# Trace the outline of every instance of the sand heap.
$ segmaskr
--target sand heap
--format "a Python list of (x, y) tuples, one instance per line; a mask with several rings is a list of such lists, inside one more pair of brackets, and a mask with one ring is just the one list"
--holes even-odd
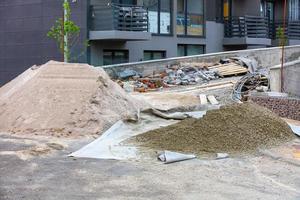
[(126, 118), (135, 114), (139, 106), (138, 102), (126, 94), (121, 87), (112, 81), (110, 79), (103, 69), (83, 64), (69, 64), (51, 61), (44, 65), (37, 67), (32, 67), (15, 79), (0, 89), (0, 131), (54, 135), (62, 136), (71, 135), (78, 135), (95, 134), (100, 133), (109, 127), (118, 120)]
[(264, 148), (279, 144), (290, 140), (294, 138), (292, 131), (286, 123), (274, 114), (268, 110), (255, 104), (245, 103), (247, 104), (237, 104), (224, 107), (218, 110), (209, 111), (205, 117), (201, 119), (187, 119), (179, 123), (142, 134), (133, 139), (133, 141), (137, 141), (141, 146), (148, 147), (158, 150), (167, 150), (198, 154), (207, 153), (219, 153), (223, 152), (227, 153), (248, 152), (253, 152), (259, 148)]

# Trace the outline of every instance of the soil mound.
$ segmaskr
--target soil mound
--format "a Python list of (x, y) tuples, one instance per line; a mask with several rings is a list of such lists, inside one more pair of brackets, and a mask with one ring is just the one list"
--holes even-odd
[(187, 119), (176, 124), (155, 130), (136, 136), (133, 140), (138, 142), (142, 146), (160, 150), (167, 150), (198, 154), (205, 153), (219, 153), (223, 152), (228, 153), (236, 153), (241, 152), (248, 153), (253, 152), (259, 148), (264, 148), (279, 144), (295, 138), (289, 126), (284, 121), (268, 110), (255, 104), (246, 103), (244, 104), (236, 104), (223, 107), (218, 110), (209, 111), (202, 119)]
[(18, 77), (0, 89), (0, 131), (13, 132), (43, 134), (47, 134), (61, 136), (95, 134), (100, 133), (109, 127), (118, 120), (126, 118), (135, 114), (140, 104), (134, 99), (124, 92), (122, 88), (111, 80), (103, 69), (94, 67), (84, 64), (69, 64), (51, 61), (44, 65), (30, 68)]

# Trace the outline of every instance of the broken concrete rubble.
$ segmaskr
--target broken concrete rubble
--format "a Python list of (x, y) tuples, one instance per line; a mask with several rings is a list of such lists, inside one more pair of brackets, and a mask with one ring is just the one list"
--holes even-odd
[(190, 85), (201, 84), (205, 83), (228, 76), (232, 76), (242, 74), (244, 74), (248, 72), (247, 66), (240, 64), (233, 59), (229, 59), (225, 62), (220, 61), (220, 63), (187, 63), (187, 62), (175, 64), (167, 66), (163, 72), (157, 73), (152, 74), (154, 75), (143, 77), (141, 78), (135, 70), (130, 70), (126, 69), (121, 73), (119, 73), (118, 78), (124, 81), (117, 81), (127, 91), (132, 91), (132, 86), (135, 91), (141, 92), (145, 92), (150, 90), (154, 90), (159, 88), (163, 88), (182, 85)]

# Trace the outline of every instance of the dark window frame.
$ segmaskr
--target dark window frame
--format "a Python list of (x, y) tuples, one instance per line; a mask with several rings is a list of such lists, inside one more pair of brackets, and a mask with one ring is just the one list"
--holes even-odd
[(184, 56), (191, 56), (189, 55), (188, 54), (188, 46), (190, 45), (199, 46), (203, 47), (203, 54), (205, 54), (206, 50), (206, 46), (203, 44), (177, 44), (177, 50), (178, 52), (178, 47), (181, 46), (185, 47), (184, 48)]
[(104, 53), (107, 52), (112, 52), (112, 62), (113, 63), (107, 65), (109, 65), (120, 64), (122, 63), (114, 63), (113, 61), (116, 56), (115, 55), (116, 52), (125, 52), (126, 58), (127, 61), (123, 63), (128, 63), (129, 61), (129, 50), (125, 49), (103, 49), (103, 65), (106, 65), (108, 64), (104, 64)]
[[(203, 35), (199, 36), (201, 35), (189, 35), (187, 32), (188, 28), (187, 24), (188, 20), (187, 21), (188, 17), (188, 9), (187, 11), (188, 5), (188, 0), (183, 0), (184, 2), (184, 19), (185, 17), (184, 22), (185, 26), (184, 27), (184, 34), (177, 34), (176, 32), (178, 38), (179, 37), (183, 37), (200, 38), (205, 38), (206, 36), (206, 11), (205, 4), (206, 6), (205, 0), (202, 0), (203, 8)], [(176, 20), (176, 25), (177, 23), (177, 18)], [(178, 14), (177, 12), (176, 15)]]
[(158, 4), (158, 12), (157, 10), (158, 14), (157, 25), (158, 25), (157, 30), (158, 33), (150, 33), (154, 36), (172, 36), (173, 34), (173, 7), (174, 3), (173, 5), (173, 0), (170, 0), (170, 6), (169, 4), (170, 8), (170, 33), (161, 33), (161, 28), (160, 30), (161, 24), (160, 26), (161, 20), (160, 22), (161, 16), (160, 18), (161, 14), (161, 2), (165, 0), (157, 0)]
[[(166, 57), (166, 50), (144, 50), (143, 54), (144, 52), (144, 54), (147, 53), (151, 53), (151, 57), (150, 55), (151, 59), (149, 60), (154, 60), (154, 53), (163, 53), (163, 58), (160, 59), (165, 59)], [(145, 59), (145, 55), (143, 59), (145, 62), (146, 60)]]

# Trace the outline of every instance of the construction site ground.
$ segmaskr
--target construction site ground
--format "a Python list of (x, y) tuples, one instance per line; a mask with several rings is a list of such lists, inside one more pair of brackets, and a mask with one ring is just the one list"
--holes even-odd
[(79, 139), (73, 138), (61, 139), (41, 136), (27, 137), (0, 133), (0, 194), (1, 200), (28, 199), (34, 200), (45, 199), (49, 200), (64, 199), (82, 200), (87, 199), (164, 199), (261, 199), (300, 199), (300, 180), (298, 175), (300, 171), (300, 162), (293, 153), (300, 145), (299, 139), (272, 150), (262, 151), (259, 155), (231, 158), (220, 160), (211, 160), (199, 159), (166, 165), (160, 163), (153, 158), (153, 161), (139, 162), (73, 158), (67, 157), (67, 155), (93, 140), (93, 138)]
[[(128, 95), (101, 70), (99, 72), (88, 66), (77, 66), (76, 76), (63, 76), (73, 71), (75, 66), (53, 62), (50, 62), (44, 66), (28, 72), (34, 76), (25, 80), (22, 76), (3, 89), (2, 97), (3, 102), (1, 115), (2, 129), (0, 133), (0, 200), (28, 199), (33, 200), (55, 200), (59, 199), (86, 200), (112, 199), (116, 200), (157, 199), (193, 200), (204, 199), (262, 199), (266, 200), (283, 199), (300, 199), (300, 181), (299, 177), (300, 169), (300, 139), (298, 138), (271, 149), (259, 150), (254, 154), (241, 155), (219, 160), (198, 156), (198, 159), (169, 164), (164, 164), (157, 160), (157, 154), (145, 160), (125, 160), (127, 161), (67, 157), (72, 153), (92, 142), (101, 135), (99, 131), (97, 136), (92, 130), (106, 130), (120, 119), (130, 119), (134, 121), (133, 114), (140, 116), (138, 112), (125, 112), (138, 110), (140, 102)], [(160, 110), (171, 111), (181, 106), (188, 108), (200, 105), (199, 94), (214, 95), (221, 104), (228, 104), (231, 100), (232, 88), (238, 77), (211, 82), (209, 86), (193, 85), (146, 93), (132, 93), (134, 97), (141, 100)], [(80, 101), (64, 101), (68, 96), (69, 90), (75, 93), (74, 100), (78, 99), (76, 95), (82, 96), (82, 91), (89, 94)], [(57, 85), (47, 87), (53, 78), (59, 80), (65, 79), (66, 86)], [(66, 131), (66, 134), (50, 134), (45, 130), (51, 130)], [(50, 115), (45, 111), (40, 109), (41, 107), (57, 113)], [(288, 122), (299, 126), (299, 121), (290, 121)], [(83, 130), (94, 134), (80, 134)], [(85, 88), (76, 87), (73, 82)], [(63, 128), (70, 125), (70, 131)], [(54, 121), (47, 120), (49, 116), (55, 116), (50, 118)], [(28, 100), (23, 104), (23, 98)], [(29, 101), (32, 97), (35, 101)], [(23, 120), (28, 118), (32, 121)], [(83, 72), (87, 71), (89, 76)]]

